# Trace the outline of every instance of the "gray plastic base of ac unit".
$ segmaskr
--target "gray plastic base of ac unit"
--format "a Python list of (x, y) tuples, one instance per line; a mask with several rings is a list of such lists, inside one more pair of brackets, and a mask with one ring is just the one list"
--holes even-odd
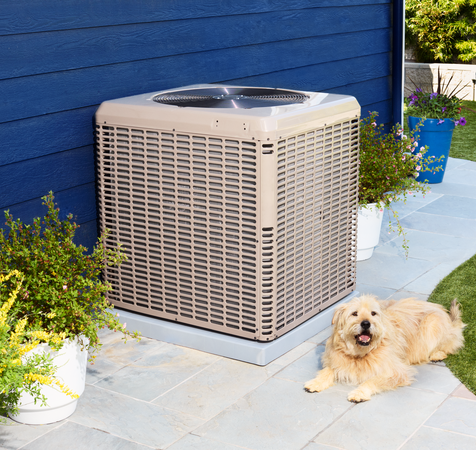
[(294, 348), (331, 325), (334, 310), (339, 305), (346, 302), (359, 295), (356, 290), (344, 298), (279, 338), (270, 342), (258, 342), (190, 326), (167, 321), (121, 310), (119, 319), (122, 323), (127, 322), (127, 329), (141, 332), (142, 336), (194, 349), (237, 360), (262, 366), (266, 365)]

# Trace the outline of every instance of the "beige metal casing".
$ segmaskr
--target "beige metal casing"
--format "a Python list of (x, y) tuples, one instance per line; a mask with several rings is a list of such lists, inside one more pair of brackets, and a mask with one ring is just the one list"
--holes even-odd
[[(111, 229), (110, 245), (122, 242), (129, 260), (118, 268), (107, 268), (104, 277), (115, 287), (110, 297), (113, 304), (128, 310), (237, 336), (263, 341), (274, 340), (355, 290), (356, 225), (358, 180), (359, 105), (354, 97), (308, 92), (309, 100), (301, 104), (249, 109), (224, 109), (180, 107), (156, 103), (152, 99), (158, 92), (103, 102), (96, 115), (97, 172), (100, 229)], [(221, 85), (194, 85), (180, 90)]]

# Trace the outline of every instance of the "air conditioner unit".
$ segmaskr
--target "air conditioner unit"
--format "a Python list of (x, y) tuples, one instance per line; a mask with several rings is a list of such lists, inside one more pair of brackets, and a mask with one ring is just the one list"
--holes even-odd
[(104, 275), (114, 288), (110, 298), (113, 304), (126, 310), (222, 333), (264, 342), (276, 339), (343, 298), (355, 289), (356, 224), (358, 184), (359, 104), (349, 96), (266, 88), (213, 85), (197, 85), (103, 102), (96, 114), (98, 204), (100, 229), (111, 229), (111, 244), (123, 243), (129, 259), (118, 268), (108, 267)]

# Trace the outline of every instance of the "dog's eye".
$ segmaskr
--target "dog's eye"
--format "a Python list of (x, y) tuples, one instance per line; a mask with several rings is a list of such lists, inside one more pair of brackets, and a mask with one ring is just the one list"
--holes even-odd
[(377, 315), (378, 314), (374, 311), (372, 311), (371, 314), (373, 316)]
[(358, 312), (356, 311), (352, 313), (352, 316), (358, 316)]

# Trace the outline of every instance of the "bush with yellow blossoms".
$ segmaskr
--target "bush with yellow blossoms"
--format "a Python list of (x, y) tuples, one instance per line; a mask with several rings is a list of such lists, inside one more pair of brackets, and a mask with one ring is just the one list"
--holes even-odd
[(8, 211), (5, 212), (7, 231), (0, 229), (0, 273), (8, 273), (14, 270), (20, 271), (24, 279), (17, 295), (18, 299), (11, 308), (10, 315), (18, 324), (22, 320), (26, 320), (25, 329), (40, 331), (73, 340), (77, 338), (84, 348), (89, 351), (90, 360), (94, 360), (94, 354), (101, 346), (98, 334), (100, 329), (106, 328), (123, 333), (124, 338), (130, 337), (138, 338), (138, 333), (128, 331), (120, 322), (112, 311), (113, 307), (107, 298), (107, 293), (111, 288), (110, 284), (101, 279), (101, 274), (106, 265), (118, 265), (127, 258), (120, 246), (114, 247), (106, 245), (108, 232), (100, 236), (94, 249), (89, 253), (84, 246), (75, 244), (74, 239), (78, 225), (72, 222), (72, 214), (61, 220), (59, 208), (55, 206), (53, 192), (41, 198), (47, 210), (43, 218), (35, 218), (32, 224), (25, 224), (19, 219), (14, 220)]
[(46, 343), (53, 348), (58, 348), (64, 338), (64, 334), (51, 332), (39, 329), (33, 329), (29, 326), (27, 316), (19, 319), (12, 314), (22, 288), (23, 275), (17, 269), (6, 274), (0, 273), (0, 415), (14, 415), (18, 409), (18, 403), (23, 392), (30, 394), (34, 398), (35, 404), (38, 400), (44, 405), (47, 399), (41, 392), (41, 385), (49, 385), (74, 398), (78, 396), (55, 377), (56, 368), (53, 363), (50, 354), (42, 352), (33, 354), (28, 353), (42, 343)]

